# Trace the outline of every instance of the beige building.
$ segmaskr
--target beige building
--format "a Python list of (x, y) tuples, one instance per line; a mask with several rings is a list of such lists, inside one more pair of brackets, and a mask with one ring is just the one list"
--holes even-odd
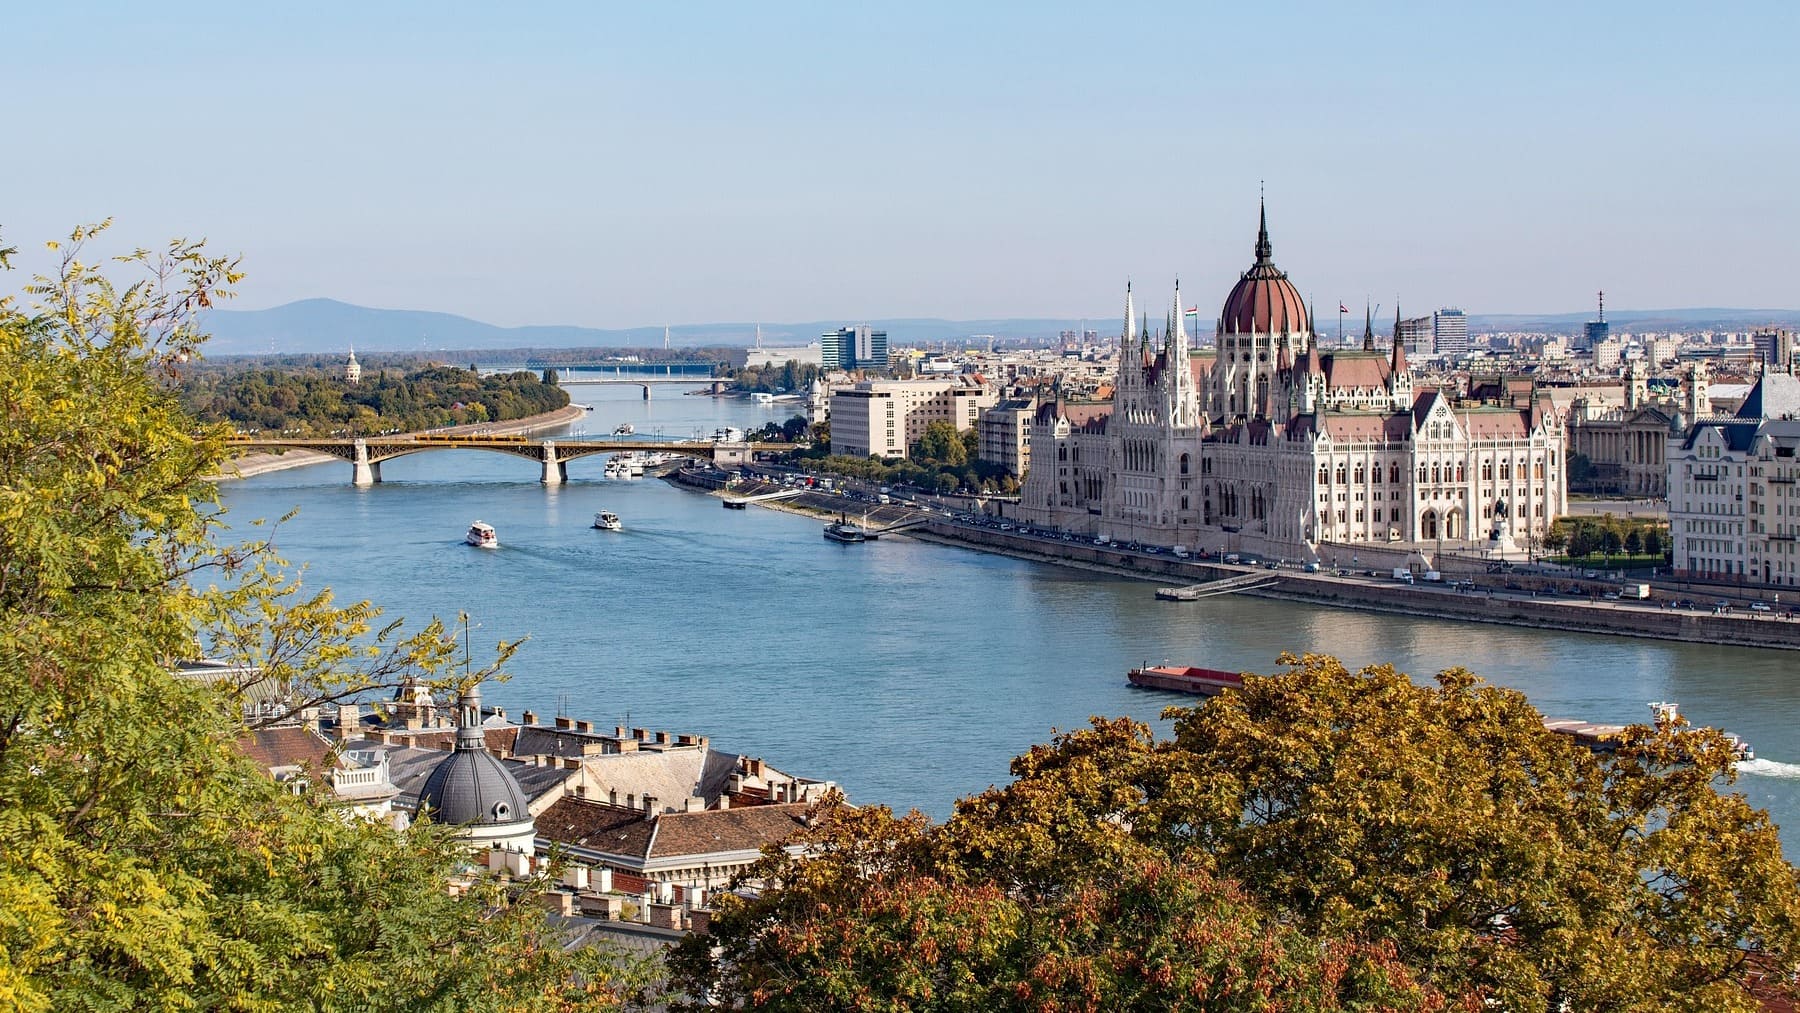
[(1036, 398), (1013, 398), (1003, 400), (980, 414), (977, 424), (980, 440), (979, 456), (982, 461), (1000, 465), (1011, 475), (1022, 478), (1030, 466), (1030, 432), (1037, 408)]
[(1771, 371), (1755, 385), (1734, 417), (1699, 421), (1669, 439), (1668, 443), (1670, 532), (1674, 551), (1673, 565), (1678, 575), (1781, 587), (1800, 586), (1800, 424), (1800, 382), (1791, 373)]
[(940, 379), (866, 381), (832, 390), (830, 403), (831, 453), (838, 456), (903, 458), (932, 422), (950, 421), (959, 432), (975, 427), (981, 410), (997, 403), (997, 395), (983, 386), (963, 377)]

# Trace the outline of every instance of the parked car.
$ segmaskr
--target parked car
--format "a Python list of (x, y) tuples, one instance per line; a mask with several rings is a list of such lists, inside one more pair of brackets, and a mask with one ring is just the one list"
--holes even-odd
[(1769, 603), (1761, 601), (1754, 601), (1749, 604), (1749, 610), (1757, 612), (1773, 612), (1772, 606)]

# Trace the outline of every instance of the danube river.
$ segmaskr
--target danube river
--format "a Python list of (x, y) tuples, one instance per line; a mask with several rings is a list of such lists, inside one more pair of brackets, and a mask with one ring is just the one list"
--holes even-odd
[[(1189, 603), (1155, 602), (1152, 585), (895, 537), (854, 547), (824, 541), (818, 521), (763, 509), (724, 511), (716, 499), (654, 480), (606, 481), (599, 456), (570, 463), (568, 486), (543, 488), (536, 463), (481, 451), (432, 451), (384, 463), (382, 485), (353, 489), (349, 465), (332, 462), (223, 485), (230, 521), (249, 538), (248, 521), (300, 510), (275, 535), (281, 553), (306, 568), (305, 585), (333, 587), (341, 604), (367, 597), (414, 628), (432, 616), (472, 615), (475, 644), (530, 637), (511, 665), (513, 681), (483, 690), (487, 702), (613, 724), (709, 735), (717, 747), (761, 756), (782, 770), (839, 781), (853, 800), (918, 808), (941, 820), (957, 798), (1006, 780), (1009, 758), (1096, 713), (1156, 720), (1161, 707), (1187, 698), (1128, 687), (1125, 670), (1149, 660), (1268, 672), (1280, 650), (1333, 652), (1353, 666), (1389, 660), (1419, 679), (1456, 664), (1526, 693), (1545, 713), (1597, 721), (1645, 721), (1651, 700), (1675, 700), (1691, 720), (1741, 733), (1758, 751), (1737, 786), (1800, 840), (1800, 659), (1795, 654), (1413, 619), (1230, 596)], [(605, 435), (622, 422), (678, 438), (788, 418), (797, 406), (697, 396), (660, 384), (649, 402), (635, 386), (570, 386), (573, 398), (596, 408), (564, 438)], [(475, 518), (496, 526), (502, 547), (488, 552), (463, 545), (462, 535)], [(606, 508), (623, 518), (623, 532), (591, 530), (593, 514)]]

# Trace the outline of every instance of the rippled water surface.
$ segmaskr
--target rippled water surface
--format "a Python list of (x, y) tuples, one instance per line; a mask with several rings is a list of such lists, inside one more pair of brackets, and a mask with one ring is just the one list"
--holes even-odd
[[(1127, 714), (1154, 721), (1162, 707), (1186, 698), (1129, 687), (1124, 671), (1149, 660), (1268, 672), (1281, 649), (1331, 651), (1353, 665), (1389, 660), (1418, 677), (1457, 664), (1526, 693), (1547, 713), (1599, 721), (1642, 721), (1652, 700), (1677, 700), (1690, 719), (1743, 734), (1760, 754), (1743, 772), (1738, 788), (1784, 824), (1800, 824), (1800, 738), (1792, 727), (1800, 692), (1800, 658), (1793, 654), (1422, 620), (1228, 596), (1190, 603), (1157, 603), (1151, 585), (898, 538), (851, 547), (825, 541), (818, 521), (763, 509), (723, 511), (718, 500), (654, 480), (605, 481), (599, 456), (572, 462), (568, 486), (543, 488), (536, 463), (477, 451), (435, 451), (388, 462), (380, 486), (356, 490), (347, 464), (316, 465), (226, 485), (233, 523), (300, 510), (277, 534), (284, 555), (308, 566), (306, 584), (333, 586), (341, 602), (367, 598), (413, 623), (466, 610), (479, 624), (475, 642), (530, 636), (512, 666), (514, 680), (486, 691), (489, 702), (619, 724), (710, 735), (717, 746), (763, 756), (782, 769), (840, 781), (854, 798), (946, 815), (954, 799), (1006, 779), (1010, 757), (1093, 714)], [(796, 406), (688, 396), (661, 385), (647, 403), (637, 387), (573, 387), (573, 398), (596, 407), (576, 433), (604, 434), (621, 422), (682, 437), (787, 418)], [(461, 542), (471, 520), (495, 524), (503, 547), (479, 551)], [(589, 528), (601, 508), (621, 515), (622, 533)]]

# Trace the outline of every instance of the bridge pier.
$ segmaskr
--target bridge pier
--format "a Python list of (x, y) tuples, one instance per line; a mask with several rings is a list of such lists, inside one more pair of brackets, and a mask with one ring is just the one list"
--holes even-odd
[(366, 440), (358, 438), (354, 441), (353, 474), (353, 486), (360, 487), (371, 486), (380, 482), (380, 463), (371, 461)]
[(723, 468), (746, 465), (753, 462), (753, 449), (749, 443), (721, 443), (712, 444), (712, 457), (714, 465)]
[(543, 444), (544, 455), (542, 465), (541, 483), (547, 486), (553, 486), (563, 484), (566, 480), (566, 465), (558, 460), (554, 441), (546, 440)]
[(652, 399), (652, 388), (650, 384), (642, 384), (643, 400), (648, 401)]

